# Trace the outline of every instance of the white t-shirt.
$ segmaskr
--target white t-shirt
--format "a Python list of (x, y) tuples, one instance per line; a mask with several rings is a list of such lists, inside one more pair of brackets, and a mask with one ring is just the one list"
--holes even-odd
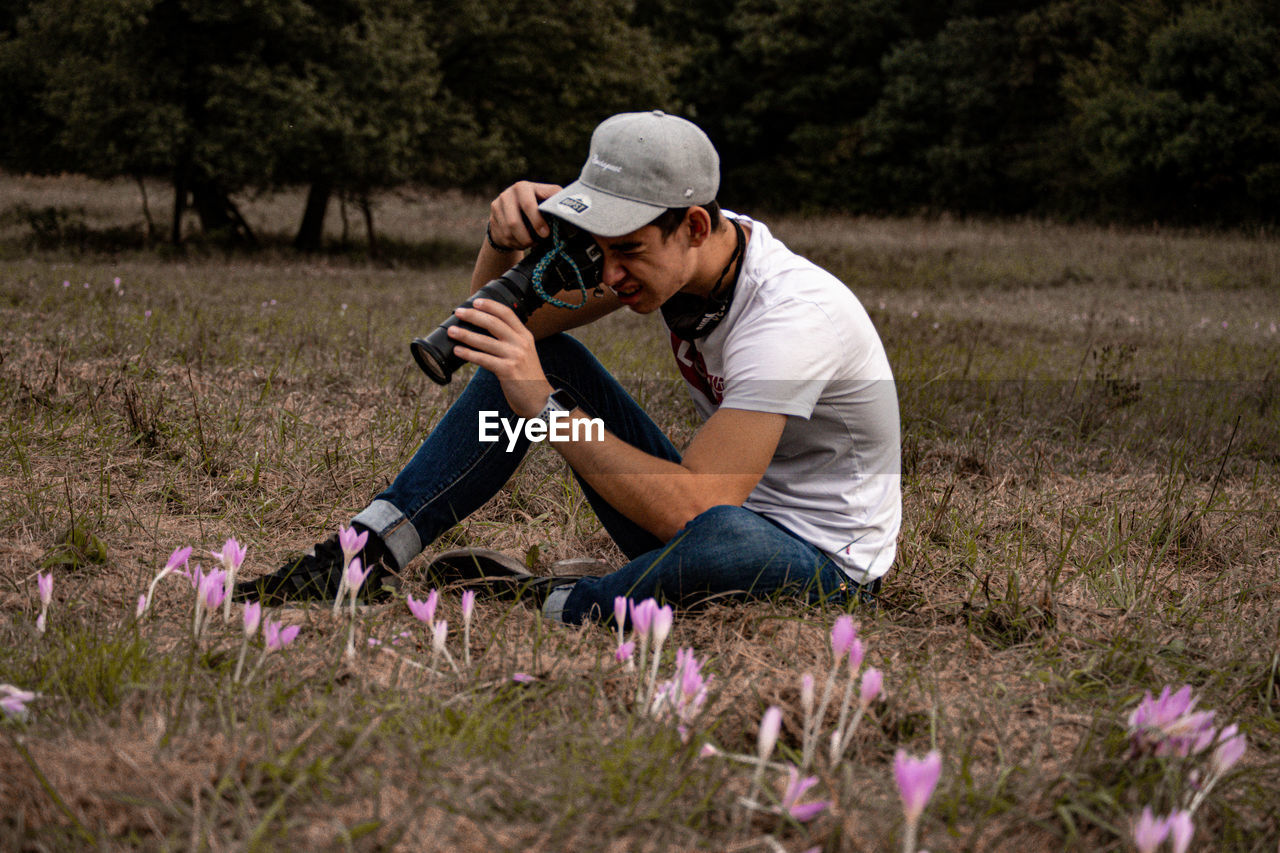
[(771, 463), (743, 506), (775, 521), (832, 557), (854, 581), (862, 583), (884, 575), (894, 559), (901, 520), (900, 429), (895, 383), (881, 341), (867, 313), (853, 293), (834, 276), (790, 250), (761, 223), (727, 213), (752, 228), (729, 313), (711, 334), (691, 344), (672, 335), (672, 345), (698, 411), (705, 420), (720, 406), (789, 416)]

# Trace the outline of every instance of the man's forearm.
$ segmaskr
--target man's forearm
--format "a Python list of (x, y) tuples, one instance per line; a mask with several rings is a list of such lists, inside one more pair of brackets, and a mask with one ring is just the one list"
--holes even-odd
[(521, 260), (524, 254), (523, 250), (516, 250), (509, 252), (500, 252), (492, 248), (486, 240), (481, 247), (472, 273), (470, 293), (474, 293), (487, 283), (497, 278)]
[[(663, 541), (669, 540), (691, 519), (712, 506), (722, 503), (714, 482), (720, 475), (694, 472), (680, 464), (653, 456), (630, 445), (607, 431), (595, 441), (589, 428), (577, 431), (567, 430), (572, 435), (586, 436), (576, 439), (550, 442), (576, 472), (609, 504)], [(579, 409), (575, 409), (571, 417), (586, 426), (590, 418)]]

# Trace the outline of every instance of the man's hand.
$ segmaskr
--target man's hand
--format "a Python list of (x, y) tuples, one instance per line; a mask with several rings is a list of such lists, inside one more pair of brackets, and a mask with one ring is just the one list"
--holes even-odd
[[(557, 185), (521, 181), (506, 189), (491, 202), (489, 232), (494, 242), (515, 249), (527, 249), (540, 239), (550, 235), (550, 226), (538, 209), (538, 204), (562, 189)], [(535, 233), (530, 232), (528, 225), (532, 225)]]
[(518, 416), (527, 418), (536, 416), (542, 409), (553, 390), (546, 378), (536, 351), (534, 336), (508, 307), (491, 299), (479, 299), (474, 302), (472, 308), (460, 307), (454, 310), (459, 319), (486, 331), (487, 335), (455, 325), (448, 329), (449, 336), (456, 342), (455, 353), (461, 358), (489, 370), (498, 377), (509, 405)]

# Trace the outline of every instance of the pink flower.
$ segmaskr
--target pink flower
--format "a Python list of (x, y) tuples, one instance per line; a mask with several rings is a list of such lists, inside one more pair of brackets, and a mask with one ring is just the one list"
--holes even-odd
[(536, 681), (535, 677), (527, 673), (521, 672), (517, 672), (512, 675), (512, 680), (517, 683), (524, 684), (532, 683)]
[(358, 533), (354, 527), (342, 527), (339, 531), (339, 543), (345, 557), (348, 562), (365, 547), (368, 537), (368, 531)]
[(37, 573), (37, 581), (39, 598), (43, 606), (47, 607), (51, 601), (53, 582), (52, 574), (51, 573)]
[(147, 610), (148, 604), (148, 599), (146, 594), (140, 594), (138, 600), (135, 614), (135, 618), (141, 618)]
[(433, 589), (428, 594), (425, 600), (421, 601), (415, 600), (411, 594), (406, 598), (409, 608), (416, 619), (426, 624), (433, 622), (439, 596), (437, 590)]
[(1190, 845), (1195, 829), (1190, 810), (1182, 810), (1166, 816), (1166, 822), (1169, 828), (1171, 845), (1174, 853), (1186, 853)]
[(353, 607), (355, 598), (368, 573), (363, 567), (359, 558), (353, 558), (348, 566), (346, 570), (346, 577), (347, 585), (352, 597)]
[(181, 548), (175, 549), (169, 557), (164, 570), (165, 573), (172, 572), (180, 566), (187, 564), (193, 549), (189, 546)]
[(614, 602), (614, 615), (615, 625), (620, 637), (624, 634), (628, 605), (628, 599), (624, 596), (616, 596)]
[(1215, 712), (1197, 712), (1193, 710), (1198, 700), (1192, 693), (1191, 685), (1185, 685), (1174, 693), (1169, 685), (1164, 688), (1158, 698), (1153, 698), (1148, 691), (1128, 719), (1132, 745), (1135, 753), (1151, 749), (1155, 755), (1177, 754), (1183, 757), (1201, 752), (1212, 744), (1214, 739), (1213, 718)]
[(794, 819), (800, 822), (806, 822), (815, 818), (830, 805), (829, 801), (817, 801), (806, 803), (799, 803), (800, 798), (819, 781), (815, 776), (801, 777), (797, 769), (793, 766), (788, 766), (788, 783), (784, 792), (781, 805), (783, 810)]
[(226, 594), (226, 573), (222, 570), (214, 570), (200, 580), (197, 591), (203, 605), (207, 610), (212, 611), (219, 607), (222, 603)]
[(21, 689), (9, 684), (0, 684), (0, 709), (8, 716), (24, 720), (28, 712), (26, 704), (39, 698), (39, 694)]
[(1135, 845), (1140, 853), (1153, 853), (1165, 839), (1169, 832), (1170, 828), (1168, 820), (1155, 818), (1150, 808), (1145, 806), (1140, 815), (1132, 821), (1132, 837)]
[(266, 641), (266, 650), (271, 651), (277, 651), (291, 644), (296, 638), (300, 630), (300, 626), (294, 624), (284, 628), (278, 621), (268, 620), (263, 625)]
[(763, 715), (759, 725), (757, 751), (759, 762), (762, 764), (768, 760), (772, 753), (780, 732), (782, 717), (781, 709), (776, 706), (770, 706)]
[(838, 617), (831, 631), (831, 643), (833, 654), (837, 660), (846, 655), (857, 633), (857, 628), (854, 623), (852, 616), (845, 614)]
[(471, 620), (474, 609), (476, 594), (475, 590), (467, 590), (462, 593), (461, 600), (461, 610), (464, 621), (464, 624), (469, 624)]
[(709, 742), (703, 744), (699, 752), (699, 757), (704, 759), (718, 756), (721, 753), (719, 749)]
[(860, 668), (863, 662), (865, 653), (863, 644), (860, 639), (855, 637), (850, 646), (848, 652), (848, 667), (851, 674), (856, 673)]
[(211, 552), (212, 556), (221, 561), (228, 574), (233, 576), (243, 564), (248, 549), (240, 545), (233, 536), (226, 540), (222, 549), (216, 552)]
[(660, 649), (668, 636), (673, 625), (673, 608), (669, 605), (665, 605), (655, 610), (652, 623), (652, 632), (655, 650)]
[(244, 631), (246, 638), (250, 638), (257, 632), (261, 618), (261, 602), (256, 601), (245, 604), (243, 614)]
[(936, 750), (930, 751), (923, 759), (916, 759), (910, 756), (903, 750), (899, 749), (895, 754), (894, 767), (895, 777), (903, 805), (904, 814), (909, 822), (914, 824), (919, 818), (932, 795), (939, 778), (941, 769), (941, 756)]
[(1248, 747), (1245, 735), (1239, 733), (1236, 725), (1232, 724), (1223, 728), (1218, 737), (1218, 744), (1215, 748), (1210, 758), (1210, 765), (1214, 775), (1219, 776), (1228, 771), (1243, 755)]
[(622, 663), (630, 659), (635, 651), (635, 645), (634, 641), (628, 641), (619, 645), (615, 653), (615, 658), (617, 662)]
[(656, 612), (658, 608), (655, 599), (649, 598), (639, 603), (631, 602), (631, 622), (635, 633), (642, 636), (650, 632)]
[(867, 708), (879, 696), (882, 690), (883, 678), (882, 672), (876, 668), (869, 668), (863, 673), (859, 687), (859, 700), (862, 707)]

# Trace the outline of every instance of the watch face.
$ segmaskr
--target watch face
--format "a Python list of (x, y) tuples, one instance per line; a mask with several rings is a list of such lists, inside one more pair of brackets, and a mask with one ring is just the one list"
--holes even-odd
[(575, 406), (575, 402), (567, 390), (563, 389), (557, 389), (548, 397), (548, 404), (554, 408), (566, 411), (572, 411)]

